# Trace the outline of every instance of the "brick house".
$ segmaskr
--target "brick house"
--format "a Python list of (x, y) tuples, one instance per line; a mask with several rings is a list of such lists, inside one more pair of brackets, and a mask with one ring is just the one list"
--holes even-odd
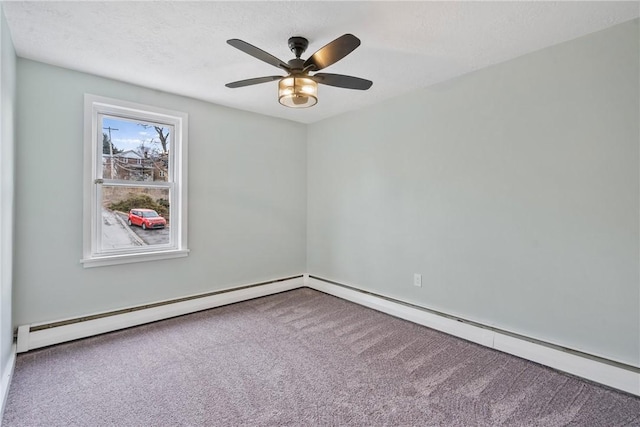
[(145, 156), (138, 152), (133, 150), (128, 150), (112, 155), (103, 154), (103, 177), (106, 179), (118, 179), (138, 181), (162, 181), (166, 180), (168, 169), (168, 154), (162, 154), (158, 156), (151, 157), (147, 155)]

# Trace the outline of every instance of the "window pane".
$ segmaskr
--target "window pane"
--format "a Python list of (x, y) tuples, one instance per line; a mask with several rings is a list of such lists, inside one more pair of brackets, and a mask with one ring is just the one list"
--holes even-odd
[(173, 126), (108, 116), (102, 116), (101, 125), (102, 132), (101, 145), (103, 178), (132, 181), (168, 181), (169, 161), (169, 154), (173, 130)]
[(107, 251), (138, 248), (142, 250), (145, 246), (164, 245), (170, 244), (170, 227), (169, 188), (123, 187), (104, 185), (102, 191), (101, 252)]

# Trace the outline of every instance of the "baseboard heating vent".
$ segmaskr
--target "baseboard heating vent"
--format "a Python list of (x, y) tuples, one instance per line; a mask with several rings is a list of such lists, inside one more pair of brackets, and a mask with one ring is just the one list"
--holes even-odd
[(227, 289), (152, 303), (106, 312), (57, 321), (19, 326), (17, 330), (17, 352), (20, 353), (39, 348), (139, 325), (217, 307), (277, 293), (298, 288), (304, 286), (303, 275), (298, 275), (257, 283), (244, 285)]
[(469, 341), (532, 361), (636, 395), (640, 397), (640, 367), (602, 357), (562, 346), (458, 317), (364, 290), (354, 286), (311, 275), (306, 278), (307, 287), (336, 296), (385, 313), (462, 338)]

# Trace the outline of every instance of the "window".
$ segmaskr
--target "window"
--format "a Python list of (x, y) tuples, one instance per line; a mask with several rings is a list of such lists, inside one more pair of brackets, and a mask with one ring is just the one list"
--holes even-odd
[(186, 174), (188, 116), (184, 113), (85, 94), (84, 252), (82, 262), (85, 267), (90, 267), (179, 257), (188, 255), (187, 240), (186, 208), (187, 204)]

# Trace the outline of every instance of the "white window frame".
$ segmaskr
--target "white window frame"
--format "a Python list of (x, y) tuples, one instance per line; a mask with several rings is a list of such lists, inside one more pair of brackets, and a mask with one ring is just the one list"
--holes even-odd
[[(83, 257), (81, 262), (85, 268), (182, 257), (187, 256), (189, 252), (187, 244), (187, 167), (188, 117), (186, 113), (89, 94), (85, 94), (84, 105), (84, 192), (83, 219)], [(174, 131), (169, 152), (169, 182), (133, 182), (126, 184), (132, 186), (170, 188), (171, 210), (170, 244), (165, 245), (157, 245), (106, 251), (100, 249), (102, 211), (101, 207), (102, 175), (102, 132), (100, 119), (103, 115), (114, 116), (126, 119), (145, 121), (173, 126)], [(113, 186), (118, 186), (117, 182), (105, 179), (103, 183)]]

